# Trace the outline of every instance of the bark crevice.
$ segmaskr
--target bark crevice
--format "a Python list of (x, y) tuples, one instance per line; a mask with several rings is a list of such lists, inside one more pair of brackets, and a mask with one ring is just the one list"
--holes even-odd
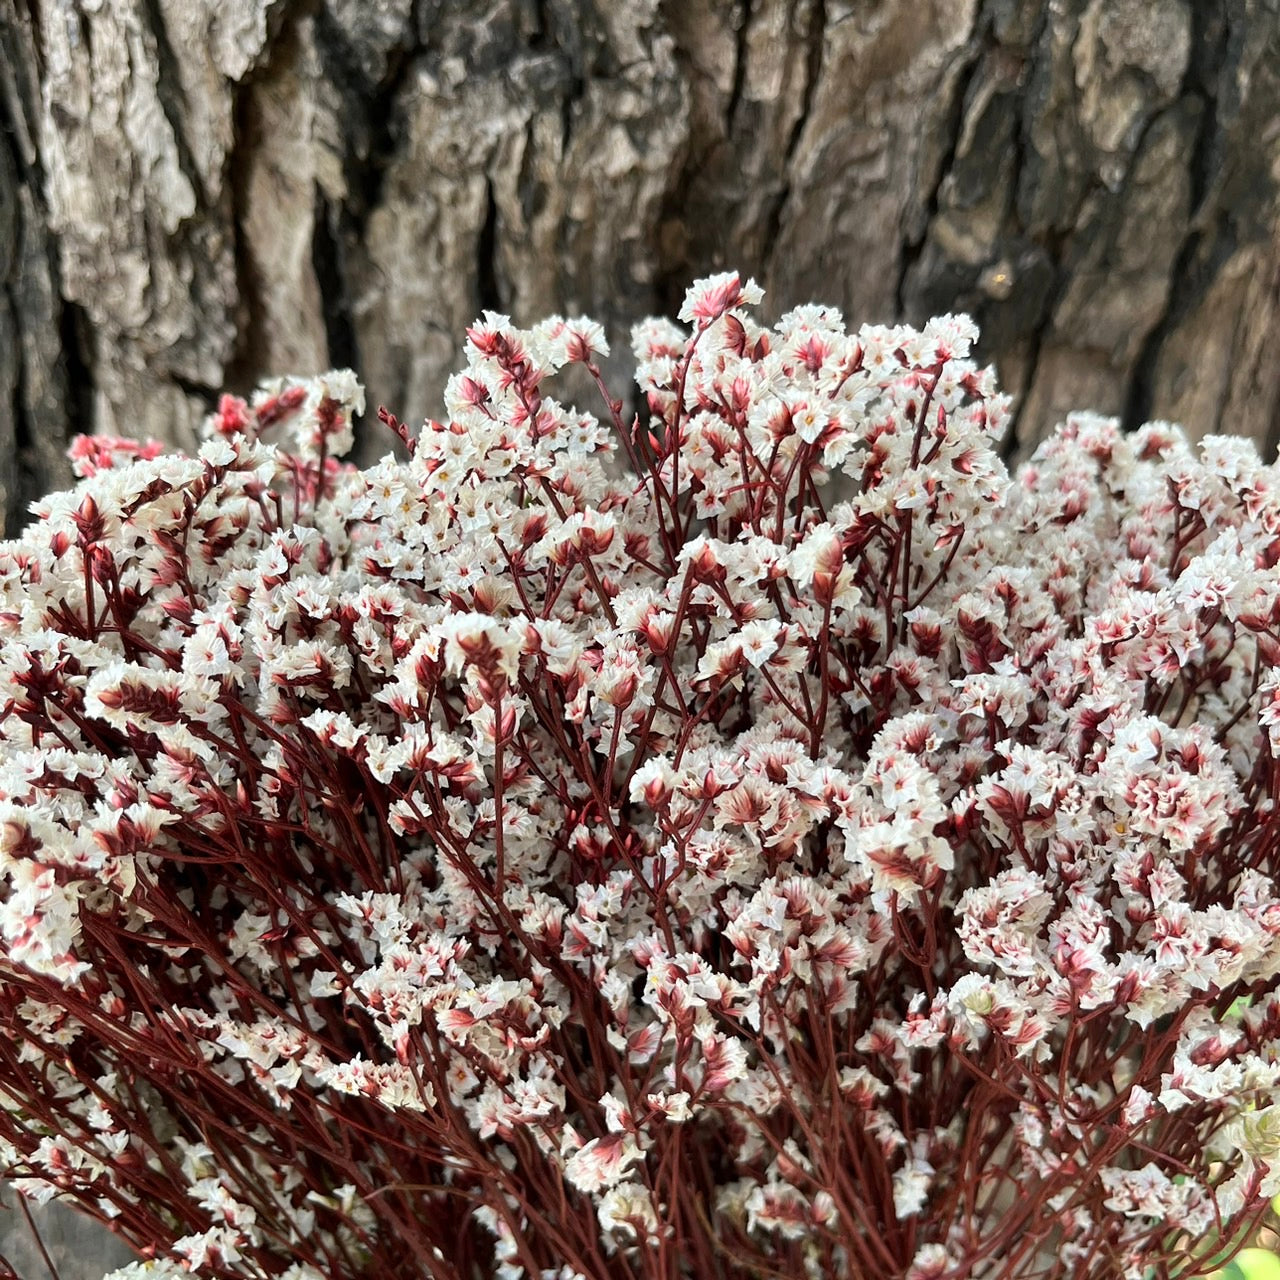
[(492, 179), (486, 179), (485, 194), (484, 219), (477, 238), (475, 275), (478, 305), (481, 309), (501, 312), (504, 306), (503, 292), (500, 284), (497, 259), (499, 211)]
[(798, 111), (787, 138), (781, 165), (782, 185), (765, 219), (764, 253), (772, 255), (773, 246), (777, 243), (784, 213), (793, 191), (793, 166), (802, 135), (812, 116), (814, 98), (822, 72), (825, 33), (827, 24), (826, 3), (822, 0), (811, 0), (805, 37), (805, 58), (803, 82)]
[[(1125, 430), (1134, 430), (1151, 418), (1157, 391), (1156, 380), (1160, 355), (1170, 335), (1205, 289), (1212, 267), (1207, 271), (1197, 266), (1208, 233), (1217, 243), (1212, 252), (1220, 267), (1234, 247), (1226, 216), (1219, 217), (1216, 228), (1205, 228), (1207, 199), (1215, 179), (1211, 158), (1218, 139), (1217, 84), (1224, 71), (1230, 36), (1230, 20), (1224, 0), (1201, 0), (1192, 7), (1192, 52), (1182, 86), (1180, 100), (1199, 105), (1194, 141), (1188, 163), (1190, 217), (1172, 266), (1169, 290), (1163, 311), (1147, 335), (1136, 361), (1122, 420)], [(1206, 428), (1215, 432), (1220, 424), (1220, 413)]]
[(160, 0), (140, 0), (148, 29), (154, 42), (157, 97), (171, 131), (179, 167), (197, 195), (200, 209), (207, 209), (212, 200), (188, 137), (189, 122), (192, 117), (192, 110), (181, 82), (178, 58), (171, 43)]
[(315, 206), (315, 227), (312, 250), (312, 263), (322, 298), (329, 362), (335, 367), (352, 369), (358, 377), (363, 377), (352, 313), (352, 300), (344, 248), (344, 239), (339, 228), (341, 212), (317, 190)]
[(737, 0), (737, 18), (734, 37), (732, 78), (724, 115), (724, 130), (726, 137), (732, 136), (735, 120), (742, 97), (746, 77), (752, 9), (752, 0)]
[(229, 156), (225, 176), (231, 210), (230, 226), (235, 279), (235, 341), (226, 368), (227, 390), (247, 395), (259, 379), (256, 354), (265, 343), (266, 320), (258, 269), (253, 259), (250, 241), (245, 229), (248, 214), (251, 159), (255, 133), (253, 114), (253, 81), (244, 81), (237, 87), (232, 106), (234, 146)]
[(920, 322), (924, 317), (915, 315), (908, 299), (908, 281), (920, 262), (930, 228), (939, 213), (941, 190), (952, 174), (965, 123), (966, 105), (984, 56), (995, 47), (989, 15), (980, 7), (960, 61), (960, 65), (946, 110), (940, 161), (927, 188), (920, 234), (904, 236), (899, 259), (897, 282), (894, 291), (898, 316)]

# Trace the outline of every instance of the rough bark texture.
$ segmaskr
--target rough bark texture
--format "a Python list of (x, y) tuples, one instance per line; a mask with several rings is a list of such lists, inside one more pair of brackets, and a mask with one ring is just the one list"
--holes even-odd
[(339, 0), (0, 0), (0, 510), (13, 530), (30, 498), (67, 480), (62, 448), (80, 430), (155, 436), (186, 445), (219, 387), (245, 391), (266, 375), (352, 365), (371, 397), (410, 420), (436, 410), (465, 325), (486, 306), (529, 322), (551, 311), (592, 313), (620, 340), (637, 316), (674, 309), (694, 275), (735, 265), (766, 285), (771, 315), (805, 300), (836, 302), (855, 323), (970, 310), (984, 328), (983, 350), (1021, 405), (1012, 452), (1023, 452), (1071, 407), (1183, 421), (1193, 432), (1236, 431), (1275, 451), (1280, 365), (1267, 346), (1280, 306), (1280, 0)]
[(60, 450), (77, 430), (117, 431), (187, 443), (218, 387), (246, 390), (267, 374), (355, 366), (377, 402), (411, 418), (435, 411), (464, 326), (485, 306), (531, 321), (550, 311), (594, 313), (620, 338), (636, 316), (673, 308), (693, 275), (733, 264), (765, 283), (773, 313), (812, 298), (840, 304), (852, 321), (886, 321), (962, 307), (976, 314), (1005, 384), (1021, 397), (1016, 449), (1024, 450), (1071, 406), (1184, 421), (1194, 433), (1235, 430), (1273, 449), (1280, 365), (1265, 353), (1280, 301), (1280, 14), (1275, 0), (454, 0), (19, 0), (0, 6), (0, 444), (7, 459), (1, 499), (11, 529), (31, 495), (65, 480)]

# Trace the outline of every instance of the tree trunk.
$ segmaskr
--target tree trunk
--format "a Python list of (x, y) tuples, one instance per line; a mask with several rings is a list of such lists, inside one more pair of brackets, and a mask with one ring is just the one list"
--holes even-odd
[(1070, 407), (1182, 420), (1196, 434), (1233, 430), (1273, 449), (1280, 364), (1266, 356), (1280, 285), (1276, 183), (1280, 173), (1280, 18), (1275, 0), (629, 0), (300, 0), (20, 0), (0, 14), (0, 277), (0, 447), (19, 460), (2, 496), (11, 528), (30, 496), (67, 478), (60, 455), (70, 434), (91, 430), (155, 436), (186, 445), (218, 388), (248, 389), (265, 375), (352, 365), (379, 402), (412, 419), (436, 411), (465, 326), (485, 306), (529, 322), (550, 311), (591, 312), (620, 336), (637, 316), (673, 309), (693, 275), (736, 265), (766, 285), (770, 315), (805, 300), (836, 302), (856, 324), (968, 309), (984, 326), (983, 352), (1021, 403), (1015, 448), (1025, 450)]
[(19, 464), (4, 476), (3, 506), (11, 529), (32, 495), (66, 481), (62, 449), (79, 430), (151, 435), (187, 445), (218, 388), (247, 390), (266, 375), (352, 365), (371, 396), (411, 420), (436, 411), (465, 326), (485, 306), (528, 322), (552, 311), (593, 313), (619, 338), (637, 316), (674, 309), (692, 276), (735, 265), (765, 284), (770, 315), (809, 299), (838, 303), (854, 324), (968, 309), (984, 327), (983, 350), (1020, 403), (1015, 449), (1024, 451), (1071, 407), (1182, 420), (1195, 434), (1233, 430), (1273, 449), (1280, 364), (1266, 356), (1280, 289), (1280, 20), (1273, 0), (592, 0), (20, 0), (0, 13), (0, 447)]
[[(1280, 14), (1277, 0), (360, 0), (1, 0), (0, 23), (0, 450), (0, 514), (13, 532), (31, 498), (69, 480), (62, 450), (77, 431), (116, 432), (188, 444), (220, 388), (247, 391), (264, 376), (351, 365), (377, 403), (412, 421), (436, 412), (465, 327), (484, 307), (530, 322), (550, 312), (586, 312), (603, 321), (624, 351), (626, 326), (649, 312), (673, 313), (694, 276), (733, 266), (761, 280), (769, 317), (805, 300), (837, 303), (854, 325), (969, 310), (984, 328), (981, 349), (1020, 404), (1011, 454), (1022, 454), (1071, 407), (1183, 421), (1194, 434), (1235, 431), (1275, 451), (1280, 362), (1266, 354), (1280, 304)], [(367, 457), (389, 446), (381, 436), (363, 442)]]

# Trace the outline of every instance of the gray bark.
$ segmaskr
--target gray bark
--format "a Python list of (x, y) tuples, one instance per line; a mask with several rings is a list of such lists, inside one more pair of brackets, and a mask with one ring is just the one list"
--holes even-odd
[[(1020, 401), (1012, 453), (1023, 453), (1071, 407), (1182, 421), (1195, 435), (1231, 430), (1276, 449), (1280, 362), (1268, 353), (1280, 300), (1280, 0), (375, 0), (0, 0), (0, 459), (0, 513), (13, 531), (29, 499), (68, 480), (62, 450), (76, 431), (115, 432), (188, 444), (219, 388), (247, 391), (263, 376), (353, 366), (377, 403), (411, 421), (436, 412), (465, 327), (485, 306), (530, 322), (551, 311), (594, 314), (624, 348), (628, 324), (647, 313), (673, 311), (694, 276), (734, 265), (765, 284), (770, 317), (804, 300), (835, 302), (855, 325), (967, 309), (984, 328), (981, 350)], [(379, 436), (362, 446), (376, 457), (390, 442)]]
[(1229, 429), (1273, 449), (1280, 367), (1266, 352), (1280, 297), (1280, 11), (1273, 0), (628, 0), (20, 0), (0, 11), (0, 449), (11, 459), (1, 497), (10, 528), (31, 496), (66, 479), (60, 451), (78, 430), (150, 435), (187, 445), (218, 388), (249, 390), (262, 376), (349, 364), (366, 380), (370, 398), (411, 419), (436, 411), (465, 326), (485, 306), (529, 322), (550, 311), (594, 313), (619, 337), (637, 316), (673, 309), (692, 276), (736, 265), (766, 285), (770, 315), (812, 298), (839, 304), (855, 324), (968, 309), (984, 327), (982, 351), (1020, 402), (1015, 450), (1024, 451), (1071, 407), (1183, 421), (1195, 435)]
[(1183, 421), (1194, 434), (1233, 430), (1274, 449), (1279, 364), (1266, 356), (1280, 291), (1280, 14), (1273, 0), (628, 0), (23, 0), (0, 10), (0, 445), (12, 459), (2, 499), (11, 528), (31, 495), (66, 479), (60, 451), (77, 430), (151, 435), (186, 445), (218, 388), (249, 389), (264, 375), (353, 365), (377, 402), (411, 419), (436, 411), (465, 326), (485, 306), (529, 322), (550, 311), (592, 313), (620, 337), (637, 316), (673, 309), (692, 276), (736, 265), (766, 285), (770, 315), (813, 298), (838, 304), (856, 324), (965, 308), (984, 326), (983, 350), (1020, 401), (1015, 449), (1024, 451), (1070, 407)]

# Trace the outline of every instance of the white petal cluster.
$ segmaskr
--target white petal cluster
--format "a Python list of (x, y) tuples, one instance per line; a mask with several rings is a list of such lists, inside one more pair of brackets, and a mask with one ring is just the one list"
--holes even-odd
[(1009, 403), (968, 356), (977, 332), (965, 317), (849, 333), (834, 310), (803, 306), (767, 330), (750, 319), (759, 289), (730, 272), (693, 286), (676, 325), (650, 320), (632, 334), (641, 399), (632, 421), (609, 399), (600, 418), (551, 398), (554, 371), (608, 353), (598, 325), (556, 318), (528, 332), (490, 312), (468, 332), (468, 366), (449, 381), (446, 412), (370, 469), (341, 463), (365, 396), (349, 371), (222, 401), (195, 459), (121, 441), (77, 445), (78, 486), (35, 505), (36, 522), (0, 556), (0, 1008), (18, 1040), (0, 1064), (0, 1159), (25, 1194), (76, 1196), (157, 1255), (114, 1276), (593, 1278), (684, 1252), (663, 1276), (740, 1259), (745, 1273), (934, 1278), (990, 1274), (992, 1251), (1031, 1232), (1080, 1276), (1249, 1214), (1280, 1182), (1280, 474), (1241, 443), (1074, 414), (1012, 480), (999, 457)]

